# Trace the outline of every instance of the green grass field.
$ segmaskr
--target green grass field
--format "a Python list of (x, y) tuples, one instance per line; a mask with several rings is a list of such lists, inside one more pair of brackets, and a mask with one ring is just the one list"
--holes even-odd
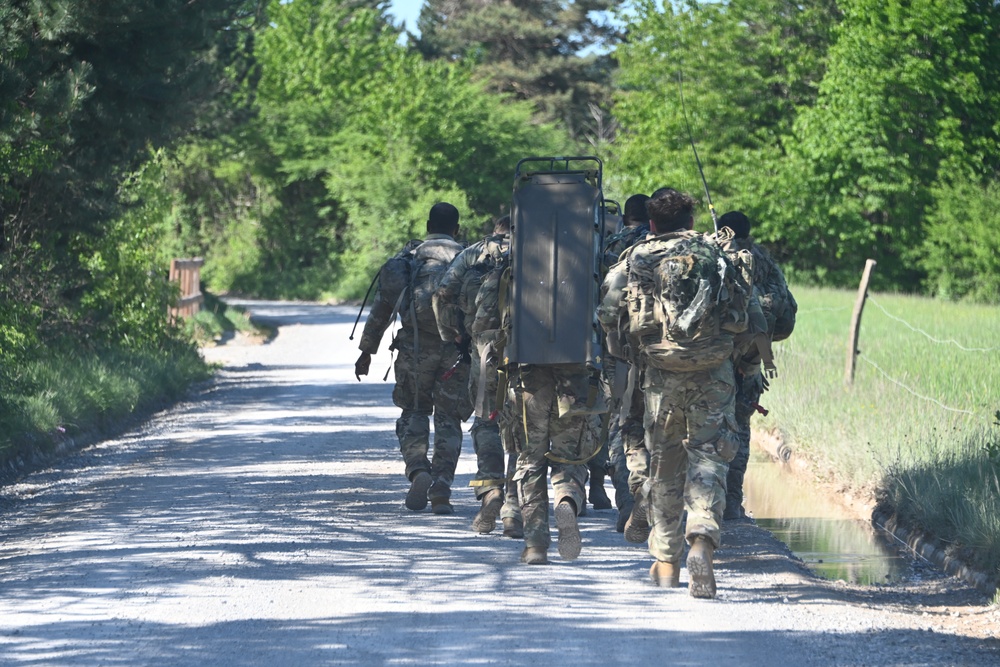
[(792, 446), (817, 464), (817, 469), (858, 490), (872, 491), (895, 505), (902, 516), (940, 537), (981, 567), (1000, 574), (1000, 425), (995, 424), (1000, 406), (1000, 308), (946, 302), (911, 296), (873, 294), (866, 305), (860, 331), (854, 386), (846, 388), (844, 378), (850, 320), (856, 292), (799, 287), (794, 290), (800, 308), (793, 337), (775, 345), (779, 375), (760, 402), (772, 412), (756, 425), (780, 428)]

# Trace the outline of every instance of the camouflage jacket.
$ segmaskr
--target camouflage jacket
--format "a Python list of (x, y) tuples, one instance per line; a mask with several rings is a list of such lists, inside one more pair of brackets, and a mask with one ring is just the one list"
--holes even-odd
[(650, 231), (648, 224), (641, 224), (636, 226), (626, 227), (620, 231), (608, 237), (605, 242), (604, 250), (603, 263), (606, 270), (618, 263), (623, 252), (624, 252), (648, 235)]
[[(430, 243), (441, 247), (433, 249), (450, 260), (463, 249), (452, 237), (442, 234), (428, 234), (423, 241), (414, 239), (408, 242), (401, 251), (388, 260), (380, 269), (379, 284), (360, 340), (359, 349), (370, 354), (377, 353), (382, 337), (398, 313), (406, 310), (406, 296), (403, 292), (408, 290), (413, 253), (420, 246)], [(412, 340), (415, 334), (410, 317), (402, 316), (399, 337), (405, 340)]]
[[(751, 258), (748, 278), (753, 288), (753, 299), (751, 305), (756, 311), (751, 313), (751, 319), (759, 319), (761, 323), (756, 329), (764, 328), (769, 339), (775, 337), (776, 326), (779, 330), (778, 339), (783, 339), (790, 333), (794, 323), (797, 304), (790, 292), (782, 272), (766, 249), (759, 245), (749, 238), (738, 239), (734, 238), (726, 241), (722, 247), (731, 258), (738, 253), (749, 254)], [(749, 335), (737, 338), (737, 347), (734, 358), (738, 371), (745, 376), (759, 371), (761, 360), (761, 351)], [(771, 355), (769, 349), (764, 356)]]
[(468, 247), (453, 260), (434, 295), (434, 309), (441, 338), (446, 341), (453, 342), (464, 336), (482, 333), (490, 325), (477, 321), (478, 304), (482, 299), (477, 299), (485, 275), (494, 267), (498, 257), (509, 250), (509, 235), (493, 235)]

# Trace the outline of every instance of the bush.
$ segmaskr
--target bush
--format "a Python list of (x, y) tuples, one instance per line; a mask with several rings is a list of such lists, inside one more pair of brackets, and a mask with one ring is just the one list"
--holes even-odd
[(928, 219), (926, 242), (923, 248), (923, 265), (928, 274), (927, 289), (935, 295), (952, 299), (962, 298), (987, 303), (1000, 304), (1000, 182), (992, 182), (985, 186), (964, 181), (938, 188), (935, 193), (935, 204)]

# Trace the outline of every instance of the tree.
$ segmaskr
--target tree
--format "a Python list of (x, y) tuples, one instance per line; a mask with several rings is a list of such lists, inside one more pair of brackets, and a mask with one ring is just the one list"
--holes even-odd
[(815, 105), (801, 113), (795, 124), (796, 162), (805, 178), (803, 194), (810, 245), (822, 244), (833, 251), (844, 283), (854, 278), (866, 256), (879, 259), (878, 286), (918, 290), (926, 273), (921, 254), (926, 216), (935, 204), (935, 191), (959, 193), (947, 184), (979, 180), (1000, 167), (1000, 126), (996, 121), (1000, 90), (1000, 10), (992, 0), (842, 0), (844, 19), (836, 30), (837, 40)]
[(560, 2), (553, 0), (426, 0), (417, 23), (421, 36), (414, 39), (415, 48), (426, 58), (472, 63), (477, 77), (487, 82), (488, 89), (533, 102), (541, 118), (562, 124), (574, 138), (594, 133), (595, 114), (606, 112), (609, 105), (614, 60), (606, 53), (618, 40), (618, 31), (607, 17), (607, 13), (623, 5), (622, 0), (586, 0), (575, 2)]
[(233, 91), (233, 79), (251, 72), (246, 65), (248, 30), (255, 20), (257, 5), (253, 0), (207, 0), (195, 3), (184, 0), (110, 0), (98, 3), (81, 0), (56, 0), (52, 2), (3, 2), (0, 7), (0, 141), (0, 270), (0, 297), (24, 318), (20, 326), (48, 336), (64, 336), (67, 327), (92, 327), (96, 322), (79, 314), (80, 299), (87, 294), (90, 275), (77, 253), (81, 234), (99, 241), (106, 226), (120, 215), (120, 181), (148, 158), (150, 147), (164, 146), (191, 131), (210, 131), (240, 109), (226, 93)]
[(755, 236), (771, 243), (781, 258), (791, 255), (794, 239), (788, 235), (789, 214), (779, 215), (783, 208), (795, 207), (791, 189), (795, 176), (786, 171), (790, 137), (798, 109), (811, 105), (824, 72), (826, 54), (839, 13), (834, 0), (795, 2), (784, 0), (733, 0), (727, 3), (668, 3), (661, 12), (657, 2), (640, 0), (623, 42), (615, 54), (620, 62), (620, 89), (615, 98), (614, 114), (622, 126), (615, 148), (614, 169), (624, 175), (619, 188), (629, 192), (648, 192), (665, 184), (697, 194), (703, 189), (689, 142), (694, 139), (719, 211), (740, 208), (756, 219)]

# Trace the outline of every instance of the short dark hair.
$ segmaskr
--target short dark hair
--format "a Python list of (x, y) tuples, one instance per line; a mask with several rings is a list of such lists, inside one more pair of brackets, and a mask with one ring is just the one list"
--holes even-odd
[(511, 223), (511, 219), (509, 214), (499, 217), (495, 222), (493, 232), (495, 234), (508, 234), (510, 231)]
[(748, 238), (751, 230), (751, 223), (747, 216), (741, 211), (730, 211), (721, 216), (718, 221), (718, 227), (728, 227), (733, 231), (736, 238)]
[(627, 199), (624, 206), (623, 217), (625, 226), (636, 226), (644, 223), (648, 223), (649, 217), (646, 208), (646, 204), (650, 197), (643, 194), (635, 194)]
[(682, 193), (672, 188), (660, 188), (654, 192), (646, 203), (646, 211), (658, 234), (686, 229), (693, 213), (696, 200), (688, 194)]
[(460, 215), (458, 209), (454, 206), (445, 202), (441, 202), (434, 205), (430, 210), (427, 225), (427, 230), (429, 233), (452, 234), (458, 229)]

